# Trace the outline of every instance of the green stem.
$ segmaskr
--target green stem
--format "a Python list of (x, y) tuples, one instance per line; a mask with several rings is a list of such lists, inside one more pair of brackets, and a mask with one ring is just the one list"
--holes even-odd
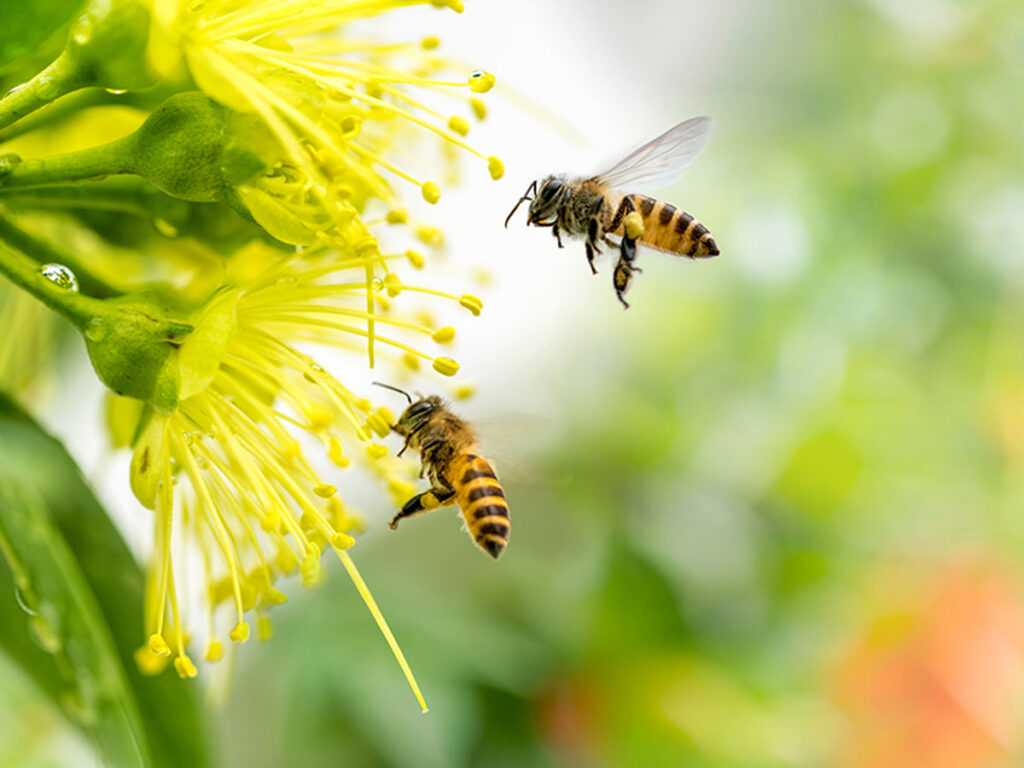
[(130, 135), (110, 143), (69, 153), (15, 163), (9, 166), (8, 174), (0, 177), (0, 187), (5, 189), (38, 187), (77, 183), (100, 179), (109, 175), (134, 173), (134, 136)]
[(76, 276), (79, 284), (88, 296), (103, 298), (121, 295), (120, 291), (93, 275), (82, 263), (81, 259), (60, 249), (53, 245), (37, 238), (20, 227), (0, 209), (0, 240), (33, 260), (38, 264), (57, 263), (68, 267)]
[(62, 53), (58, 58), (27, 82), (9, 91), (0, 101), (0, 130), (5, 128), (60, 97), (87, 85), (85, 79), (66, 54)]
[[(4, 275), (16, 285), (27, 291), (70, 322), (84, 333), (93, 319), (110, 314), (103, 300), (88, 297), (61, 287), (44, 277), (36, 264), (12, 248), (0, 248), (0, 274)], [(9, 244), (7, 227), (0, 225), (0, 239)]]

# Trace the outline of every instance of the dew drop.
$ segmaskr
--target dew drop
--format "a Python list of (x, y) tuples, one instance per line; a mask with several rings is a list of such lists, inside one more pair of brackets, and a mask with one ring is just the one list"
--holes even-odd
[(87, 339), (93, 342), (100, 342), (107, 336), (109, 329), (107, 322), (103, 319), (99, 318), (93, 318), (88, 324), (85, 333)]
[(120, 89), (106, 88), (105, 91), (110, 94), (115, 95), (121, 95), (126, 93), (128, 89)]
[(28, 83), (23, 83), (14, 86), (8, 90), (5, 96), (10, 96), (15, 93), (27, 87)]
[(15, 586), (14, 593), (16, 601), (21, 609), (30, 616), (37, 616), (38, 614), (37, 610), (31, 605), (31, 601), (25, 593), (20, 587)]
[(60, 93), (60, 87), (56, 81), (50, 77), (41, 77), (35, 81), (35, 89), (40, 99), (47, 101), (55, 99)]
[(78, 292), (78, 287), (77, 279), (72, 271), (64, 265), (52, 263), (40, 266), (40, 273), (48, 280), (52, 282), (59, 287), (72, 292)]

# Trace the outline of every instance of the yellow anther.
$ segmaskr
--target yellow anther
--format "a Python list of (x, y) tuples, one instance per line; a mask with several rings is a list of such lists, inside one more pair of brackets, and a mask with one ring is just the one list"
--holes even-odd
[(389, 483), (389, 490), (401, 503), (407, 500), (416, 493), (416, 488), (412, 485), (399, 479), (392, 479)]
[(239, 621), (229, 633), (229, 636), (232, 641), (238, 643), (243, 643), (247, 641), (250, 635), (250, 627), (246, 621)]
[(392, 272), (385, 276), (384, 283), (387, 293), (391, 298), (398, 296), (402, 290), (402, 285), (401, 280), (397, 274)]
[(435, 204), (440, 200), (441, 194), (440, 187), (435, 182), (429, 181), (422, 185), (422, 196), (429, 204)]
[(450, 130), (462, 136), (467, 135), (471, 126), (468, 120), (460, 116), (452, 116), (447, 123)]
[(425, 257), (420, 253), (413, 250), (407, 250), (404, 255), (415, 269), (422, 269), (425, 263)]
[(640, 213), (636, 211), (632, 211), (624, 218), (624, 231), (627, 237), (634, 240), (640, 237), (644, 231), (644, 223), (643, 218)]
[(471, 90), (477, 93), (484, 93), (492, 89), (495, 83), (495, 76), (483, 70), (476, 70), (468, 76), (468, 83)]
[(386, 222), (390, 224), (402, 224), (408, 222), (408, 212), (403, 209), (392, 209), (386, 215)]
[(351, 139), (358, 135), (361, 129), (362, 118), (352, 115), (344, 117), (340, 124), (340, 127), (346, 139)]
[(197, 677), (197, 669), (187, 655), (179, 655), (174, 661), (174, 666), (180, 677), (184, 679)]
[(264, 590), (263, 595), (264, 601), (272, 605), (280, 605), (287, 601), (287, 596), (282, 592), (273, 587), (269, 587)]
[(439, 47), (441, 43), (440, 39), (435, 36), (429, 36), (421, 39), (421, 47), (425, 50), (433, 50)]
[(504, 166), (501, 160), (495, 156), (488, 157), (488, 168), (492, 179), (497, 180), (501, 179), (504, 173)]
[(218, 640), (214, 639), (209, 641), (204, 657), (207, 662), (213, 663), (223, 659), (224, 649), (223, 644)]
[(165, 656), (160, 656), (152, 652), (148, 645), (143, 645), (134, 651), (134, 657), (137, 667), (143, 675), (151, 676), (163, 672), (169, 661), (169, 657)]
[(473, 96), (470, 100), (470, 105), (477, 119), (482, 120), (486, 118), (487, 114), (487, 107), (483, 100)]
[(285, 574), (291, 574), (298, 567), (298, 561), (296, 556), (291, 549), (282, 547), (278, 551), (276, 559), (279, 570)]
[(332, 436), (329, 441), (328, 450), (328, 457), (331, 462), (337, 466), (343, 468), (349, 465), (349, 460), (344, 456), (342, 444), (337, 437)]
[(267, 532), (272, 532), (279, 528), (281, 521), (281, 515), (279, 510), (273, 506), (264, 510), (265, 514), (260, 520), (260, 524), (262, 529)]
[(260, 614), (257, 619), (257, 637), (262, 642), (266, 642), (273, 638), (273, 624), (269, 617)]
[(453, 393), (456, 398), (462, 400), (472, 397), (476, 391), (476, 385), (469, 382), (464, 382), (456, 387)]
[(350, 535), (340, 532), (336, 532), (331, 537), (330, 542), (333, 548), (342, 550), (347, 549), (354, 545), (355, 539)]
[(314, 493), (321, 498), (330, 498), (336, 494), (337, 490), (336, 486), (329, 484), (321, 484), (314, 487)]
[(460, 297), (459, 301), (460, 305), (472, 312), (476, 317), (482, 312), (482, 301), (477, 297), (469, 294), (465, 294)]
[(316, 581), (320, 571), (319, 554), (319, 550), (316, 545), (311, 543), (310, 546), (310, 551), (304, 558), (300, 567), (300, 573), (304, 585), (308, 587), (313, 585)]
[(415, 228), (415, 234), (418, 239), (428, 245), (439, 247), (443, 242), (443, 234), (439, 228), (422, 225)]
[(450, 326), (446, 326), (435, 331), (432, 337), (435, 342), (440, 343), (448, 343), (455, 339), (455, 328)]
[(453, 376), (459, 371), (459, 364), (453, 359), (445, 357), (438, 357), (433, 362), (433, 366), (434, 370), (443, 375), (448, 376)]
[(419, 370), (420, 366), (420, 358), (412, 353), (405, 353), (402, 358), (402, 363), (412, 371)]
[(388, 454), (388, 450), (387, 447), (379, 444), (369, 444), (366, 449), (366, 454), (370, 459), (379, 460)]
[(148, 638), (148, 646), (151, 652), (158, 656), (165, 657), (170, 655), (171, 649), (161, 635), (154, 633)]
[(379, 411), (372, 414), (368, 417), (366, 426), (380, 437), (387, 437), (394, 422), (389, 420)]
[(355, 399), (355, 404), (357, 408), (365, 413), (370, 413), (373, 409), (373, 405), (372, 401), (368, 398), (363, 397)]

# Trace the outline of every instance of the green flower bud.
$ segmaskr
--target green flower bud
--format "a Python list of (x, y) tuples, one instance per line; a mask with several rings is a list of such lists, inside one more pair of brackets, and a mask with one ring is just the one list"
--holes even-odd
[(71, 27), (65, 49), (58, 61), (63, 60), (64, 67), (73, 71), (82, 84), (102, 87), (113, 90), (144, 89), (155, 82), (146, 65), (146, 48), (149, 37), (150, 12), (145, 4), (136, 0), (93, 0)]
[(173, 318), (184, 315), (165, 295), (154, 292), (145, 292), (102, 301), (103, 310), (90, 320), (83, 331), (89, 356), (100, 380), (117, 394), (145, 401), (161, 412), (171, 412), (179, 400), (180, 377), (177, 352), (193, 329), (192, 325)]

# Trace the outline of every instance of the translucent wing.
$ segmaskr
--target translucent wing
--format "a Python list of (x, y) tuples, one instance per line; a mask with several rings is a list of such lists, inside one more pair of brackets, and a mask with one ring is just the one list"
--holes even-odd
[(619, 189), (631, 188), (653, 190), (666, 186), (678, 180), (684, 170), (704, 148), (708, 142), (713, 121), (707, 117), (695, 117), (678, 124), (661, 135), (638, 148), (606, 171), (595, 176), (599, 181)]

